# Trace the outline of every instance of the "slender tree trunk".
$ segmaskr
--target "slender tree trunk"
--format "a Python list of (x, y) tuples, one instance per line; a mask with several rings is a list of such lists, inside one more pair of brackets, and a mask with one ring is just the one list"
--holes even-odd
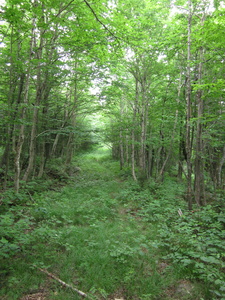
[[(78, 66), (78, 61), (79, 60), (75, 59), (75, 63), (74, 67), (75, 71), (74, 85), (73, 96), (73, 106), (71, 116), (71, 124), (72, 128), (75, 128), (76, 124), (76, 118), (78, 99), (78, 80), (76, 71)], [(66, 166), (70, 165), (74, 154), (74, 140), (75, 136), (73, 131), (69, 133), (69, 136), (66, 148), (66, 163), (65, 161)]]
[(124, 116), (124, 110), (123, 101), (121, 98), (120, 105), (120, 111), (121, 125), (119, 131), (119, 136), (120, 140), (119, 141), (120, 157), (120, 168), (122, 171), (124, 164), (124, 144), (123, 131), (122, 120)]
[[(126, 159), (126, 163), (129, 167), (130, 161), (129, 156), (130, 152), (129, 147), (130, 149), (129, 142), (130, 138), (127, 132), (126, 137), (126, 143), (125, 152), (126, 156), (125, 154)], [(128, 131), (128, 129), (125, 130)]]
[(153, 176), (154, 160), (154, 149), (151, 147), (148, 151), (148, 178)]
[(140, 90), (141, 96), (140, 94), (141, 102), (141, 108), (140, 106), (141, 114), (141, 129), (140, 150), (140, 167), (143, 174), (146, 178), (148, 177), (147, 160), (147, 150), (146, 146), (147, 132), (148, 120), (149, 106), (147, 94), (147, 90), (149, 89), (150, 85), (150, 81), (147, 80), (148, 76), (149, 76), (148, 71), (149, 70), (145, 69), (139, 80), (140, 82)]
[(135, 171), (135, 137), (134, 128), (132, 131), (132, 150), (131, 148), (132, 152), (131, 156), (132, 168), (132, 175), (134, 180), (137, 181), (137, 179)]
[[(47, 131), (48, 129), (49, 124), (46, 122), (47, 118), (46, 119), (48, 112), (48, 100), (50, 92), (52, 87), (51, 82), (53, 74), (52, 73), (51, 66), (54, 58), (55, 61), (58, 57), (57, 53), (55, 49), (55, 43), (58, 37), (58, 25), (56, 25), (54, 32), (54, 34), (51, 39), (51, 45), (50, 49), (46, 49), (46, 54), (48, 61), (48, 65), (45, 70), (44, 74), (43, 91), (43, 98), (44, 102), (43, 104), (44, 106), (42, 112), (42, 121), (43, 131)], [(40, 156), (41, 160), (38, 174), (38, 178), (41, 178), (43, 175), (47, 160), (49, 157), (49, 150), (50, 144), (47, 140), (46, 136), (44, 136), (42, 141), (41, 148)]]
[(29, 156), (28, 166), (25, 172), (23, 177), (23, 181), (28, 181), (30, 175), (33, 170), (35, 157), (36, 151), (36, 132), (38, 120), (38, 112), (39, 110), (37, 102), (36, 103), (36, 107), (34, 107), (34, 109), (32, 121), (32, 126), (30, 139)]
[[(178, 165), (178, 170), (177, 177), (180, 182), (182, 180), (183, 168), (182, 164), (184, 160), (186, 157), (183, 152), (183, 150), (186, 151), (185, 146), (183, 128), (183, 121), (184, 115), (181, 113), (179, 113), (179, 116), (177, 121), (179, 125), (179, 151), (178, 158), (179, 156)], [(177, 104), (179, 105), (181, 101), (181, 93), (183, 84), (182, 79), (183, 75), (181, 69), (180, 71), (179, 84), (177, 90)]]
[(135, 96), (135, 100), (133, 110), (133, 117), (132, 134), (132, 140), (131, 155), (132, 171), (132, 175), (134, 180), (137, 181), (137, 179), (135, 169), (135, 126), (137, 121), (136, 120), (137, 111), (138, 97), (138, 82), (136, 78), (135, 77), (136, 88), (136, 92), (135, 90), (136, 95)]
[(26, 80), (24, 88), (24, 95), (23, 104), (24, 104), (21, 110), (21, 116), (22, 124), (20, 125), (18, 137), (15, 144), (15, 157), (14, 161), (15, 169), (15, 174), (14, 183), (15, 191), (18, 192), (20, 187), (20, 177), (21, 171), (20, 160), (24, 141), (25, 121), (26, 112), (28, 101), (30, 83), (30, 79), (31, 63), (32, 56), (34, 44), (34, 41), (35, 19), (33, 19), (31, 36), (30, 43), (29, 56), (28, 61), (28, 65), (26, 73)]
[[(156, 180), (160, 178), (160, 171), (162, 168), (164, 160), (165, 162), (166, 157), (166, 153), (164, 145), (164, 141), (163, 124), (163, 118), (162, 116), (162, 121), (160, 131), (161, 142), (162, 146), (160, 146), (157, 152), (156, 172), (155, 176)], [(162, 175), (161, 178), (162, 183), (164, 179)], [(162, 174), (163, 176), (163, 173)]]
[[(142, 110), (141, 115), (141, 139), (140, 144), (141, 142), (140, 149), (140, 167), (143, 172), (146, 173), (146, 137), (147, 125), (148, 107), (145, 97), (145, 92), (144, 95), (142, 95), (144, 98), (141, 110)], [(146, 175), (147, 177), (147, 174)]]
[(187, 195), (188, 207), (190, 211), (192, 208), (192, 160), (191, 162), (192, 156), (192, 152), (191, 131), (191, 119), (192, 115), (191, 108), (192, 103), (191, 102), (191, 25), (192, 21), (191, 4), (191, 0), (188, 0), (188, 9), (189, 13), (188, 18), (188, 30), (187, 51), (187, 81), (186, 102), (187, 111), (186, 128), (186, 141), (187, 163)]
[[(28, 167), (27, 168), (24, 174), (23, 179), (24, 181), (28, 181), (29, 177), (33, 170), (36, 151), (36, 136), (38, 120), (39, 106), (41, 102), (43, 91), (43, 83), (41, 79), (42, 70), (41, 69), (41, 62), (38, 63), (37, 72), (37, 80), (36, 95), (35, 102), (33, 110), (32, 126), (30, 138), (29, 155)], [(36, 56), (37, 59), (40, 60), (42, 59), (43, 41), (44, 43), (43, 36), (43, 30), (41, 30), (40, 35), (40, 41), (38, 49)]]
[(123, 137), (121, 129), (119, 134), (120, 138), (119, 146), (120, 150), (120, 168), (122, 171), (124, 164), (124, 152)]
[[(57, 133), (54, 140), (51, 151), (51, 157), (55, 157), (54, 156), (56, 152), (57, 147), (60, 135), (60, 133)], [(60, 128), (63, 129), (63, 126)]]
[(63, 123), (59, 129), (57, 130), (59, 131), (56, 135), (53, 143), (50, 156), (53, 157), (55, 156), (56, 151), (60, 136), (61, 132), (61, 130), (63, 130), (68, 122), (69, 120), (70, 119), (71, 119), (73, 112), (73, 108), (71, 113), (66, 115), (66, 117), (63, 122)]
[[(12, 128), (12, 124), (8, 124), (7, 129), (7, 137), (5, 149), (1, 161), (1, 167), (5, 166), (4, 179), (3, 188), (6, 189), (7, 185), (8, 172), (9, 168), (9, 163), (10, 159), (9, 158), (11, 150), (12, 136), (13, 132)], [(9, 84), (8, 103), (8, 107), (11, 107), (13, 104), (13, 95), (15, 90), (15, 86), (13, 83), (13, 77), (14, 79), (13, 72), (14, 63), (13, 60), (13, 37), (14, 29), (13, 26), (11, 30), (10, 45), (10, 61), (9, 80)], [(10, 112), (8, 112), (8, 117), (10, 120)]]
[(184, 138), (183, 129), (181, 128), (180, 127), (179, 144), (179, 157), (178, 174), (178, 180), (182, 181), (183, 167), (183, 161), (187, 159), (186, 152), (186, 150)]
[(221, 158), (218, 166), (217, 175), (218, 179), (217, 180), (217, 186), (218, 188), (222, 188), (222, 168), (225, 162), (225, 146), (224, 144), (222, 154), (222, 158)]
[(164, 171), (167, 163), (169, 159), (172, 152), (174, 141), (174, 140), (176, 129), (178, 117), (178, 110), (176, 110), (174, 125), (173, 132), (172, 131), (171, 141), (169, 149), (167, 153), (167, 155), (164, 161), (161, 169), (158, 176), (163, 177)]
[[(202, 133), (203, 135), (202, 120), (203, 114), (204, 112), (202, 95), (202, 91), (199, 89), (197, 92), (197, 112), (198, 120), (197, 118), (196, 139), (196, 147), (195, 168), (195, 200), (197, 204), (197, 205), (201, 206), (206, 204), (205, 194), (204, 179), (204, 165), (203, 140)], [(200, 49), (200, 55), (199, 59), (200, 61), (198, 68), (198, 84), (201, 84), (202, 72), (202, 59), (203, 51), (204, 50)]]
[(40, 153), (41, 161), (38, 174), (38, 178), (41, 178), (43, 176), (45, 163), (45, 155), (46, 157), (45, 152), (45, 143), (43, 140), (43, 143), (41, 145), (41, 149)]

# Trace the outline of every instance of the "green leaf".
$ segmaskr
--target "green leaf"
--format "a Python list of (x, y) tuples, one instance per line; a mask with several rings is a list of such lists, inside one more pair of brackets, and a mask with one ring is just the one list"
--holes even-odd
[(216, 264), (220, 264), (220, 260), (219, 260), (212, 256), (206, 256), (208, 257), (204, 256), (200, 258), (202, 259), (201, 260), (208, 263)]

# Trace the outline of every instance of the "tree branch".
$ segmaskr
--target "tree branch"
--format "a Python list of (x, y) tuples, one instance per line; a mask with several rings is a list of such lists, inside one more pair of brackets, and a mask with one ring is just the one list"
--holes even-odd
[(75, 0), (71, 0), (69, 3), (62, 7), (59, 11), (54, 17), (55, 18), (57, 18), (64, 10), (70, 6), (70, 3), (71, 5), (74, 1)]
[(72, 286), (73, 285), (68, 284), (57, 277), (53, 274), (49, 272), (45, 269), (40, 268), (34, 265), (34, 267), (38, 269), (40, 271), (44, 273), (61, 284), (63, 286), (71, 289), (77, 293), (81, 296), (87, 298), (89, 298), (87, 294), (79, 290)]
[(119, 38), (117, 37), (116, 37), (112, 31), (101, 21), (91, 6), (88, 2), (87, 0), (83, 0), (84, 2), (88, 7), (91, 11), (97, 21), (103, 26), (106, 31), (107, 31), (113, 36), (117, 39)]

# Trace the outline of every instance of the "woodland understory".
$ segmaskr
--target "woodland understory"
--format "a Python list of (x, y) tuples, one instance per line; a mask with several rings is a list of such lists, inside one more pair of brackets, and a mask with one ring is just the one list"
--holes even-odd
[(186, 185), (168, 175), (162, 184), (155, 181), (134, 181), (128, 169), (120, 170), (119, 162), (110, 158), (110, 150), (102, 147), (76, 156), (72, 163), (80, 171), (66, 176), (57, 163), (54, 170), (58, 172), (58, 178), (30, 182), (23, 190), (16, 194), (11, 190), (5, 191), (2, 196), (1, 211), (1, 284), (0, 297), (5, 300), (18, 299), (22, 300), (31, 299), (80, 299), (84, 297), (91, 300), (113, 299), (131, 299), (135, 300), (154, 299), (176, 300), (174, 299), (199, 300), (225, 299), (224, 254), (225, 245), (224, 234), (225, 218), (220, 206), (208, 205), (201, 209), (196, 206), (195, 210), (189, 211), (183, 197)]
[(225, 214), (225, 101), (225, 3), (218, 0), (139, 0), (65, 0), (0, 0), (0, 199), (1, 223), (0, 251), (2, 284), (0, 295), (4, 299), (33, 299), (35, 294), (51, 299), (74, 299), (82, 297), (76, 289), (83, 290), (88, 298), (97, 299), (225, 299)]

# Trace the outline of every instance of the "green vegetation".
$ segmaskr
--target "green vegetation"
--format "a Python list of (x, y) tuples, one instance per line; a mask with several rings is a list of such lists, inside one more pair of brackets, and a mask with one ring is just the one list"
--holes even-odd
[(0, 0), (0, 220), (1, 298), (25, 300), (29, 298), (64, 299), (78, 299), (81, 295), (67, 283), (85, 292), (90, 299), (177, 300), (183, 299), (210, 300), (225, 299), (225, 207), (224, 203), (225, 191), (225, 56), (225, 6), (223, 0), (64, 0)]
[[(70, 177), (67, 183), (59, 188), (56, 181), (52, 181), (43, 192), (38, 189), (31, 195), (28, 188), (17, 194), (10, 190), (2, 196), (1, 239), (1, 299), (21, 299), (25, 295), (42, 293), (48, 299), (80, 299), (80, 296), (69, 288), (64, 288), (57, 282), (49, 278), (35, 267), (44, 268), (65, 282), (87, 293), (90, 299), (112, 299), (116, 298), (131, 299), (224, 299), (224, 250), (225, 218), (219, 207), (206, 206), (203, 210), (187, 211), (185, 201), (181, 200), (185, 186), (170, 178), (165, 179), (164, 183), (157, 183), (152, 180), (143, 185), (135, 181), (124, 171), (119, 171), (119, 163), (109, 158), (109, 150), (101, 148), (86, 154), (82, 154), (76, 157), (73, 163), (81, 168), (80, 172)], [(184, 213), (179, 217), (178, 208)]]

